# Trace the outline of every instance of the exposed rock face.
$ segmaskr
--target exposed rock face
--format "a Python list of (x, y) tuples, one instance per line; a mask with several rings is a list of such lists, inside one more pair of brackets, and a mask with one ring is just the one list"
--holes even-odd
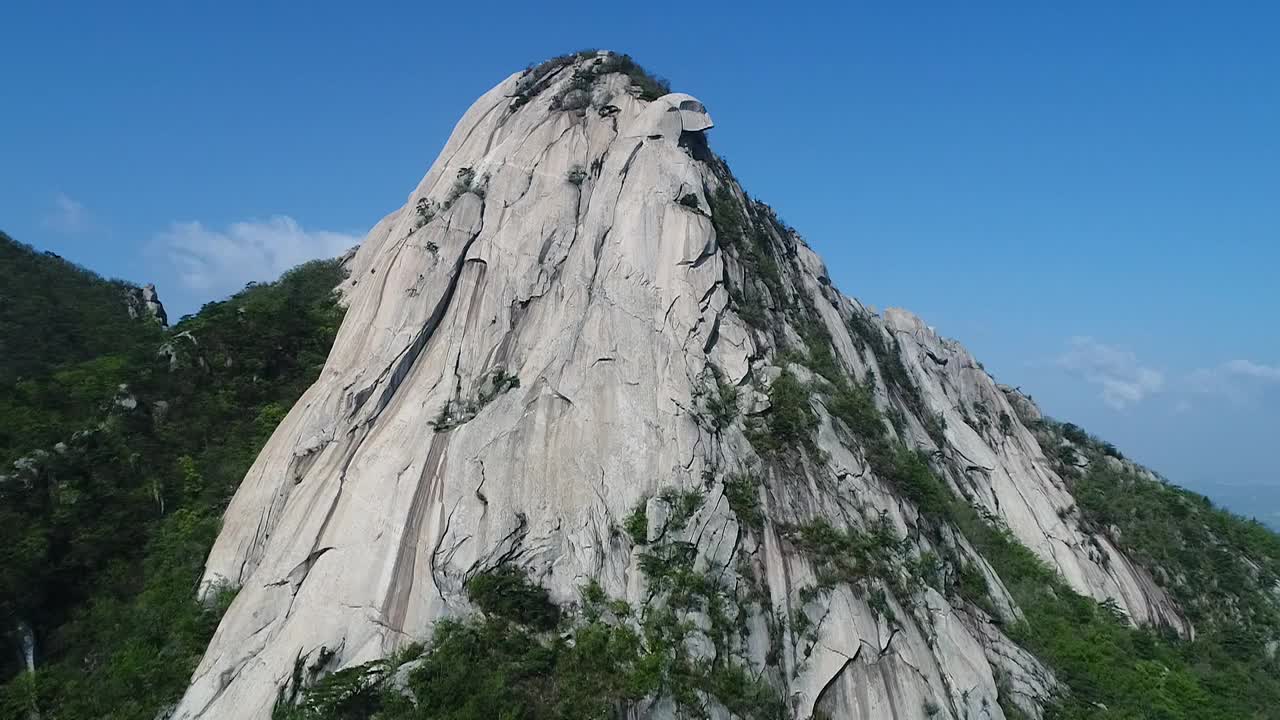
[(163, 326), (167, 326), (167, 314), (163, 305), (160, 301), (155, 286), (150, 283), (141, 288), (131, 287), (125, 294), (126, 307), (131, 318), (151, 318)]
[(886, 326), (898, 340), (902, 358), (932, 412), (944, 421), (946, 443), (939, 449), (953, 461), (945, 465), (952, 473), (951, 480), (970, 500), (1004, 521), (1018, 539), (1058, 571), (1076, 590), (1099, 600), (1114, 599), (1139, 623), (1166, 623), (1185, 635), (1190, 630), (1167, 597), (1104, 536), (1085, 532), (1068, 513), (1075, 503), (1062, 479), (1053, 472), (1036, 440), (1020, 421), (1012, 420), (1002, 432), (1002, 414), (1039, 417), (1038, 408), (1020, 393), (1010, 394), (1000, 390), (961, 345), (942, 339), (907, 311), (891, 309), (885, 313)]
[(188, 331), (183, 331), (175, 334), (158, 348), (157, 355), (166, 358), (171, 372), (176, 370), (186, 362), (192, 362), (201, 367), (205, 366), (204, 358), (198, 354), (199, 343), (195, 336)]
[(1001, 384), (997, 386), (1006, 396), (1017, 417), (1025, 423), (1036, 422), (1044, 417), (1037, 404), (1028, 396), (1022, 393), (1019, 389)]
[[(799, 550), (784, 528), (819, 519), (836, 528), (891, 527), (897, 537), (912, 537), (920, 514), (874, 471), (850, 432), (815, 398), (815, 451), (785, 468), (752, 445), (742, 415), (719, 427), (707, 421), (707, 397), (720, 383), (737, 386), (744, 415), (764, 413), (787, 352), (803, 346), (796, 307), (829, 338), (835, 364), (852, 379), (876, 378), (876, 404), (900, 419), (891, 433), (931, 453), (950, 486), (997, 519), (1084, 594), (1113, 599), (1136, 621), (1185, 625), (1167, 598), (1104, 537), (1090, 535), (1071, 518), (1072, 498), (1009, 397), (964, 349), (902, 310), (878, 316), (834, 290), (818, 256), (745, 196), (699, 134), (712, 123), (699, 101), (676, 93), (648, 103), (633, 96), (626, 75), (601, 74), (591, 87), (589, 107), (566, 102), (573, 64), (542, 77), (514, 74), (479, 99), (458, 123), (444, 150), (404, 205), (374, 226), (350, 264), (353, 273), (342, 288), (350, 308), (322, 376), (281, 423), (236, 494), (205, 570), (204, 593), (226, 585), (240, 588), (174, 716), (180, 718), (266, 718), (297, 657), (330, 650), (335, 668), (382, 657), (411, 639), (428, 637), (435, 620), (471, 611), (463, 586), (468, 577), (504, 562), (518, 562), (565, 604), (590, 580), (638, 606), (651, 601), (635, 543), (619, 527), (634, 508), (646, 506), (651, 535), (685, 542), (734, 594), (755, 586), (763, 596), (741, 606), (749, 637), (726, 651), (780, 688), (798, 719), (823, 710), (832, 718), (1003, 718), (1000, 694), (1033, 716), (1055, 683), (1049, 672), (1002, 634), (985, 611), (926, 585), (905, 598), (842, 582), (819, 592), (817, 560)], [(758, 277), (711, 221), (727, 199), (735, 211), (759, 221), (758, 249), (777, 258), (776, 279)], [(944, 544), (916, 547), (963, 559), (986, 575), (996, 613), (1018, 616), (998, 578), (957, 534)], [(745, 472), (761, 478), (757, 497), (765, 519), (755, 526), (737, 518), (725, 482)], [(662, 491), (700, 492), (705, 498), (687, 523), (671, 523)], [(812, 386), (826, 381), (795, 364), (787, 372)], [(668, 717), (671, 709), (658, 701), (645, 716)]]
[(360, 246), (354, 246), (337, 258), (338, 261), (344, 269), (349, 271), (354, 260), (358, 252)]
[(35, 660), (36, 642), (34, 633), (30, 625), (23, 621), (19, 620), (14, 631), (19, 639), (19, 644), (23, 667), (30, 673), (35, 672)]

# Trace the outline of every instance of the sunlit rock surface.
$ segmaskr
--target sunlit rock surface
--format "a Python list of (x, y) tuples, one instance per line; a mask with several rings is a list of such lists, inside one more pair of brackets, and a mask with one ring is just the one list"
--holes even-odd
[[(696, 547), (700, 566), (718, 569), (731, 585), (750, 566), (777, 611), (809, 618), (816, 631), (803, 637), (751, 615), (751, 638), (734, 652), (778, 687), (799, 719), (821, 710), (833, 718), (1001, 718), (1000, 688), (1032, 716), (1054, 686), (1054, 678), (977, 608), (955, 606), (935, 588), (892, 600), (893, 625), (855, 588), (843, 584), (806, 603), (799, 590), (814, 582), (815, 567), (780, 535), (779, 525), (823, 517), (836, 527), (865, 527), (883, 517), (901, 537), (911, 534), (917, 512), (871, 472), (862, 455), (817, 402), (819, 459), (783, 482), (754, 451), (738, 422), (718, 432), (700, 418), (713, 364), (739, 390), (744, 413), (763, 411), (790, 326), (760, 333), (744, 320), (729, 290), (744, 283), (744, 266), (722, 247), (711, 220), (711, 196), (728, 178), (699, 135), (712, 124), (705, 107), (688, 94), (641, 101), (623, 74), (598, 77), (586, 108), (554, 109), (575, 68), (566, 65), (529, 93), (533, 78), (517, 72), (481, 97), (463, 116), (436, 161), (402, 207), (380, 220), (347, 264), (352, 273), (341, 289), (349, 309), (323, 374), (277, 429), (239, 488), (206, 568), (202, 592), (240, 588), (175, 714), (180, 718), (266, 718), (297, 657), (332, 651), (331, 669), (373, 660), (430, 633), (435, 620), (472, 611), (462, 586), (470, 575), (506, 561), (521, 564), (562, 603), (573, 603), (588, 580), (640, 607), (648, 597), (636, 547), (618, 528), (635, 506), (648, 502), (650, 523), (662, 517), (662, 489), (705, 490), (706, 500), (680, 536)], [(912, 409), (879, 385), (877, 403), (903, 414), (902, 435), (911, 445), (937, 452), (953, 489), (998, 518), (1081, 593), (1114, 600), (1138, 622), (1184, 623), (1163, 593), (1103, 537), (1089, 534), (1071, 519), (1072, 498), (1022, 420), (1027, 416), (964, 349), (902, 310), (877, 316), (833, 289), (820, 259), (793, 233), (774, 235), (775, 247), (791, 249), (774, 303), (803, 301), (830, 335), (838, 361), (852, 378), (885, 371), (849, 322), (864, 321), (899, 357), (925, 406)], [(742, 529), (723, 496), (725, 477), (748, 470), (766, 477), (760, 500), (769, 520), (757, 531)], [(1016, 618), (1018, 611), (988, 566), (958, 537), (955, 545), (987, 574), (997, 612)], [(945, 420), (939, 447), (920, 410)], [(648, 717), (669, 717), (669, 705), (658, 701), (644, 711)], [(735, 202), (745, 208), (742, 189), (727, 181)]]

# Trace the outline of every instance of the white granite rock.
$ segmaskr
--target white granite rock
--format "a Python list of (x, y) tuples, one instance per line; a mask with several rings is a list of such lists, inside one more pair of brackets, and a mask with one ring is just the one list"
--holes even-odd
[[(506, 561), (521, 564), (561, 602), (572, 603), (589, 580), (637, 606), (648, 599), (645, 579), (622, 522), (636, 506), (647, 503), (651, 539), (668, 528), (660, 491), (712, 488), (681, 536), (696, 547), (699, 567), (718, 568), (731, 580), (742, 561), (756, 567), (775, 607), (816, 620), (816, 639), (777, 638), (792, 650), (769, 666), (770, 628), (758, 607), (744, 623), (754, 631), (739, 651), (742, 660), (780, 685), (798, 719), (822, 709), (834, 718), (1002, 717), (997, 676), (1007, 677), (1031, 713), (1053, 685), (1052, 676), (971, 608), (957, 608), (932, 588), (892, 602), (897, 626), (878, 615), (859, 588), (839, 584), (802, 608), (796, 593), (815, 578), (811, 562), (779, 535), (776, 524), (822, 517), (836, 527), (861, 527), (881, 516), (905, 537), (919, 516), (873, 473), (819, 404), (821, 461), (800, 469), (802, 482), (767, 482), (760, 495), (771, 520), (761, 532), (743, 532), (720, 492), (725, 473), (762, 467), (737, 421), (719, 433), (697, 415), (713, 364), (738, 389), (744, 413), (763, 413), (781, 347), (738, 316), (724, 282), (740, 282), (747, 270), (722, 247), (706, 208), (723, 179), (680, 140), (712, 126), (700, 101), (676, 92), (649, 103), (632, 96), (625, 75), (604, 75), (591, 92), (601, 112), (563, 112), (551, 104), (573, 73), (561, 69), (533, 96), (528, 76), (515, 73), (483, 96), (462, 117), (435, 163), (402, 206), (381, 220), (346, 264), (352, 274), (340, 287), (348, 312), (322, 375), (282, 421), (239, 487), (205, 568), (204, 593), (229, 585), (239, 588), (174, 716), (178, 718), (266, 718), (298, 655), (338, 647), (334, 668), (363, 663), (430, 636), (435, 621), (471, 611), (463, 587), (469, 576)], [(775, 237), (795, 255), (782, 277), (787, 301), (809, 303), (830, 335), (839, 363), (856, 378), (884, 371), (849, 326), (856, 315), (894, 344), (928, 411), (945, 418), (946, 479), (1009, 527), (1081, 592), (1115, 600), (1136, 619), (1184, 626), (1169, 600), (1108, 541), (1057, 515), (1072, 499), (1007, 397), (965, 351), (901, 310), (878, 317), (833, 289), (820, 259), (796, 236)], [(957, 550), (985, 569), (999, 613), (1018, 613), (994, 572), (960, 539)], [(926, 418), (907, 412), (905, 434), (913, 444), (933, 449)], [(1008, 412), (1011, 426), (966, 424), (977, 402), (994, 418)], [(646, 702), (634, 717), (672, 717), (670, 701)], [(781, 327), (777, 336), (799, 341), (795, 328)], [(881, 386), (878, 403), (896, 402)], [(798, 365), (794, 373), (822, 383)]]
[(129, 287), (125, 292), (125, 303), (127, 312), (131, 318), (144, 318), (152, 320), (163, 326), (167, 326), (167, 312), (159, 299), (156, 287), (152, 284), (148, 284), (142, 287)]

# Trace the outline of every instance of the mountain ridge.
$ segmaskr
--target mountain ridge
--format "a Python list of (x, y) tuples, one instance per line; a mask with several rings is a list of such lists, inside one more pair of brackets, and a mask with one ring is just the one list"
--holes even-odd
[[(1079, 427), (1046, 419), (1028, 397), (996, 383), (965, 349), (902, 309), (877, 314), (835, 289), (819, 257), (765, 205), (749, 197), (705, 141), (711, 117), (693, 96), (674, 94), (625, 57), (595, 51), (559, 57), (504, 80), (469, 109), (424, 180), (345, 262), (345, 318), (317, 380), (289, 410), (264, 408), (259, 429), (273, 431), (232, 499), (200, 582), (204, 624), (234, 594), (182, 701), (164, 717), (491, 717), (517, 710), (525, 717), (908, 718), (1264, 717), (1274, 703), (1280, 550), (1275, 537), (1161, 481)], [(241, 360), (201, 344), (236, 330), (246, 308), (263, 331), (298, 307), (271, 301), (254, 308), (240, 301), (170, 335), (171, 378), (224, 363), (235, 377)], [(39, 711), (39, 671), (32, 692), (10, 707)], [(154, 709), (133, 707), (116, 715), (149, 718)]]
[[(907, 538), (927, 520), (887, 475), (928, 486), (924, 466), (894, 444), (939, 454), (946, 484), (1001, 522), (1080, 593), (1113, 602), (1137, 622), (1167, 624), (1183, 635), (1193, 632), (1166, 595), (1110, 543), (1060, 512), (1071, 497), (995, 385), (966, 352), (902, 310), (875, 315), (833, 290), (822, 262), (770, 209), (746, 196), (700, 134), (712, 124), (698, 100), (687, 95), (644, 96), (615, 55), (587, 53), (553, 61), (500, 82), (465, 113), (437, 161), (403, 206), (374, 227), (352, 262), (348, 315), (321, 380), (287, 417), (234, 498), (207, 567), (204, 588), (241, 587), (177, 716), (216, 717), (221, 706), (265, 708), (296, 658), (329, 648), (335, 668), (378, 658), (470, 605), (464, 588), (476, 574), (518, 559), (559, 603), (572, 603), (585, 579), (596, 578), (607, 594), (640, 605), (646, 594), (641, 550), (618, 543), (610, 527), (641, 503), (650, 519), (670, 513), (663, 492), (721, 494), (725, 476), (762, 467), (768, 522), (761, 536), (742, 530), (727, 506), (710, 504), (697, 516), (696, 565), (731, 567), (745, 542), (773, 596), (763, 618), (779, 605), (795, 616), (812, 612), (795, 594), (822, 574), (788, 534), (813, 522), (856, 533), (890, 517), (895, 535)], [(854, 632), (809, 641), (789, 633), (793, 656), (774, 670), (801, 718), (826, 705), (840, 717), (886, 717), (891, 707), (935, 705), (956, 716), (1000, 704), (988, 648), (1009, 645), (998, 629), (884, 620), (910, 611), (876, 612), (852, 585), (821, 589)], [(934, 663), (923, 679), (885, 685), (846, 665), (865, 637), (893, 638), (903, 626), (914, 631), (911, 647), (885, 662)], [(782, 394), (820, 385), (862, 410), (896, 412), (897, 424), (871, 420), (874, 448), (862, 447), (830, 409)], [(737, 391), (745, 421), (711, 432), (701, 425), (698, 407), (712, 375)], [(962, 567), (975, 563), (995, 592), (1000, 578), (944, 530), (911, 552), (954, 553)], [(808, 451), (790, 459), (811, 489), (800, 493), (776, 464), (788, 451), (766, 439), (790, 433)], [(1008, 435), (967, 425), (956, 406), (977, 402), (1009, 421)], [(715, 647), (755, 673), (769, 666), (749, 648)], [(955, 647), (947, 654), (931, 648), (927, 638), (944, 633)], [(996, 594), (994, 609), (1016, 618), (1015, 603)], [(926, 603), (951, 608), (944, 596), (925, 588)], [(812, 367), (820, 352), (828, 377)]]

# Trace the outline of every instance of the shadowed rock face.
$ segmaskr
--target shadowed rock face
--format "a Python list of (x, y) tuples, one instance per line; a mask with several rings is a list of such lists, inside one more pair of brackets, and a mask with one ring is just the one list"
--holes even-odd
[[(640, 607), (650, 599), (636, 549), (619, 527), (635, 507), (647, 504), (651, 525), (663, 515), (662, 490), (697, 490), (707, 497), (678, 536), (696, 549), (699, 567), (716, 568), (731, 586), (749, 566), (767, 595), (744, 621), (752, 633), (733, 653), (782, 689), (796, 717), (915, 718), (936, 707), (938, 718), (1000, 717), (996, 673), (1006, 676), (1014, 701), (1034, 715), (1055, 683), (1047, 671), (1002, 634), (985, 613), (926, 587), (908, 604), (888, 598), (900, 625), (892, 626), (860, 590), (842, 584), (814, 599), (799, 591), (816, 580), (813, 562), (780, 536), (779, 526), (821, 517), (837, 528), (865, 528), (882, 518), (908, 537), (919, 515), (871, 471), (862, 453), (817, 401), (816, 457), (782, 471), (755, 452), (739, 419), (719, 431), (704, 421), (706, 396), (717, 381), (738, 386), (744, 414), (758, 413), (797, 328), (777, 313), (766, 331), (745, 321), (734, 290), (759, 281), (714, 229), (711, 198), (722, 187), (740, 212), (758, 215), (721, 163), (696, 150), (711, 118), (697, 99), (676, 93), (649, 103), (636, 98), (625, 74), (598, 75), (587, 109), (553, 110), (576, 67), (570, 63), (539, 79), (516, 73), (485, 94), (463, 116), (438, 159), (404, 204), (375, 226), (350, 262), (351, 275), (341, 288), (350, 307), (324, 371), (275, 432), (239, 488), (206, 567), (202, 593), (227, 585), (240, 588), (176, 712), (176, 718), (265, 718), (299, 656), (334, 650), (331, 669), (369, 661), (430, 634), (434, 621), (471, 612), (463, 585), (475, 573), (509, 561), (523, 566), (562, 603), (572, 603), (589, 579)], [(778, 259), (780, 280), (766, 292), (765, 309), (806, 306), (829, 335), (837, 363), (850, 377), (886, 376), (869, 344), (849, 329), (860, 322), (899, 358), (921, 400), (912, 406), (878, 385), (876, 403), (903, 416), (895, 435), (939, 454), (948, 483), (998, 518), (1082, 593), (1115, 600), (1138, 622), (1166, 622), (1187, 630), (1169, 600), (1103, 537), (1090, 535), (1063, 512), (1073, 501), (1007, 396), (964, 350), (901, 310), (879, 317), (833, 289), (821, 261), (794, 233), (773, 222), (762, 241)], [(748, 470), (764, 478), (759, 497), (767, 522), (752, 531), (740, 525), (724, 496), (724, 479)], [(817, 630), (801, 638), (765, 618), (775, 607), (810, 618)], [(999, 613), (1017, 615), (994, 572), (972, 555), (987, 577)], [(990, 417), (1009, 416), (1008, 426), (975, 421), (964, 409), (979, 403)], [(927, 414), (945, 419), (945, 431), (930, 437)], [(599, 56), (574, 61), (589, 69)], [(956, 552), (973, 553), (957, 536)], [(661, 702), (648, 715), (666, 716)]]

